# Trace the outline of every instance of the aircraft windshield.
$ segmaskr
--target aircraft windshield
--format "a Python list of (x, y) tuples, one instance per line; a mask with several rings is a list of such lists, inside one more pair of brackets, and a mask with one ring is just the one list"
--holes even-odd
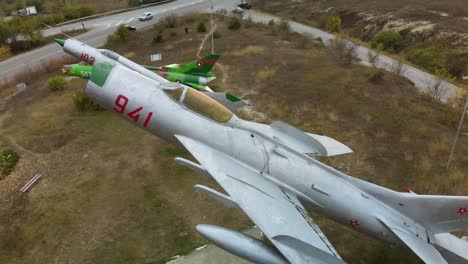
[[(233, 117), (233, 113), (225, 107), (213, 99), (206, 95), (192, 88), (178, 88), (180, 89), (164, 90), (168, 95), (176, 101), (178, 102), (182, 99), (182, 104), (191, 110), (202, 115), (206, 117), (214, 120), (221, 123), (226, 123)], [(184, 89), (187, 89), (185, 95), (184, 94)]]

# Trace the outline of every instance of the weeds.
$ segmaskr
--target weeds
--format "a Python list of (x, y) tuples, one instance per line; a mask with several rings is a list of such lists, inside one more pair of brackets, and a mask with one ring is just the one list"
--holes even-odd
[(241, 25), (241, 21), (240, 19), (236, 17), (233, 17), (229, 20), (228, 25), (228, 29), (232, 30), (236, 30), (240, 29)]
[(0, 152), (0, 180), (9, 175), (13, 170), (20, 158), (18, 154), (14, 151), (10, 149), (7, 149)]

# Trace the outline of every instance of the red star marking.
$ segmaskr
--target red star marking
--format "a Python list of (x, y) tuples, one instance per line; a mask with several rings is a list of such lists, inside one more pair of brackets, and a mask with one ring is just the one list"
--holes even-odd
[(464, 213), (468, 213), (468, 209), (466, 207), (464, 208), (459, 208), (458, 213), (458, 214), (463, 215)]
[(350, 222), (349, 222), (352, 227), (352, 228), (356, 228), (356, 227), (360, 226), (360, 224), (358, 220), (350, 220)]

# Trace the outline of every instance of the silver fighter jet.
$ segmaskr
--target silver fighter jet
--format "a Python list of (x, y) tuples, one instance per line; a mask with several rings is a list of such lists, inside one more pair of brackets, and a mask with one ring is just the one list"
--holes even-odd
[(86, 93), (102, 106), (134, 124), (170, 142), (184, 146), (199, 163), (176, 157), (176, 162), (189, 168), (220, 184), (227, 194), (221, 193), (203, 185), (195, 185), (196, 189), (202, 191), (231, 208), (239, 208), (247, 214), (270, 241), (271, 245), (233, 230), (210, 225), (198, 225), (197, 230), (207, 239), (225, 250), (256, 263), (344, 263), (339, 254), (307, 213), (305, 205), (337, 222), (395, 245), (406, 245), (426, 263), (436, 264), (453, 263), (468, 263), (468, 243), (448, 233), (468, 228), (468, 197), (420, 195), (410, 192), (397, 192), (344, 174), (316, 160), (316, 156), (332, 156), (353, 152), (347, 146), (329, 137), (303, 132), (283, 122), (277, 122), (267, 125), (242, 120), (225, 107), (210, 97), (191, 88), (168, 82), (157, 75), (113, 53), (103, 53), (85, 45), (68, 45), (64, 43), (65, 51), (78, 57), (85, 53), (95, 58), (92, 77), (87, 84)]

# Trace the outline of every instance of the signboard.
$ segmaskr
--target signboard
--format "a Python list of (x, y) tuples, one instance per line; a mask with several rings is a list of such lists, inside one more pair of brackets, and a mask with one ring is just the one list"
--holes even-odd
[(26, 91), (26, 87), (25, 83), (21, 83), (17, 85), (16, 84), (16, 89), (17, 93), (20, 93)]
[(160, 54), (154, 54), (150, 56), (150, 60), (153, 62), (154, 61), (161, 61), (162, 59), (162, 55)]

